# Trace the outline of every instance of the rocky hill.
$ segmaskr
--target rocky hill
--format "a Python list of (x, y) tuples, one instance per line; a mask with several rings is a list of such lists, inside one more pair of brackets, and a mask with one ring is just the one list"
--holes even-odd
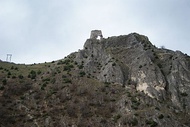
[(114, 37), (95, 39), (96, 38), (87, 39), (82, 50), (71, 54), (63, 59), (49, 63), (26, 65), (20, 65), (12, 63), (0, 62), (0, 127), (18, 127), (22, 126), (27, 127), (39, 127), (44, 126), (49, 127), (132, 127), (186, 127), (190, 126), (190, 57), (182, 52), (158, 48), (151, 44), (147, 37), (133, 32), (132, 34)]

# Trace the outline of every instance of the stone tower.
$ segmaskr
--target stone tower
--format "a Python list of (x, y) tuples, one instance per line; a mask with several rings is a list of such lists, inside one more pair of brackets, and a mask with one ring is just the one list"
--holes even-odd
[(102, 31), (100, 30), (92, 30), (91, 32), (90, 39), (98, 39), (99, 36), (101, 40), (103, 38)]

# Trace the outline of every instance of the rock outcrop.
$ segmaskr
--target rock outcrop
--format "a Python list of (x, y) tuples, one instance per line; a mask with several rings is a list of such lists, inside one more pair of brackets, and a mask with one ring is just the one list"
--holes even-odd
[(99, 80), (103, 82), (108, 82), (118, 84), (125, 86), (133, 85), (137, 90), (143, 92), (152, 98), (159, 100), (165, 100), (167, 97), (171, 97), (172, 103), (182, 110), (189, 110), (190, 106), (190, 98), (188, 94), (190, 89), (190, 64), (189, 57), (178, 51), (175, 52), (170, 50), (164, 49), (160, 49), (152, 45), (148, 38), (145, 36), (134, 33), (128, 35), (116, 37), (110, 37), (106, 39), (99, 40), (93, 39), (89, 39), (85, 42), (83, 50), (80, 50), (77, 54), (75, 60), (76, 61), (84, 66), (84, 71), (88, 74), (95, 76)]

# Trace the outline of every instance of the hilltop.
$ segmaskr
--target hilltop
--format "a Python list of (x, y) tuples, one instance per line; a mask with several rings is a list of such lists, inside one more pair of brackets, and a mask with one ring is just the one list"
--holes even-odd
[(135, 33), (125, 35), (103, 38), (99, 30), (97, 34), (101, 35), (101, 39), (92, 38), (87, 39), (82, 50), (72, 53), (63, 59), (46, 63), (28, 65), (0, 62), (0, 126), (5, 127), (10, 126), (38, 126), (83, 127), (88, 126), (100, 127), (104, 126), (111, 127), (121, 126), (122, 127), (129, 126), (154, 127), (158, 126), (163, 127), (171, 127), (175, 126), (182, 127), (190, 126), (190, 75), (190, 57), (179, 51), (173, 51), (168, 49), (158, 48), (152, 44), (146, 36)]

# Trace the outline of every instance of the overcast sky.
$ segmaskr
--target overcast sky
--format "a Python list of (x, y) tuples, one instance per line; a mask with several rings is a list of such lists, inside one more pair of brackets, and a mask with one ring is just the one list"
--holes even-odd
[(111, 36), (125, 35), (134, 32), (148, 36), (150, 41), (158, 47), (165, 45), (166, 48), (174, 50), (179, 50), (190, 55), (190, 0), (0, 0), (0, 60), (6, 60), (6, 54), (12, 54), (12, 62), (19, 63), (38, 63), (49, 62), (63, 58), (69, 54), (83, 48), (83, 44), (90, 35), (90, 31), (94, 29), (98, 29), (102, 30), (104, 38)]

